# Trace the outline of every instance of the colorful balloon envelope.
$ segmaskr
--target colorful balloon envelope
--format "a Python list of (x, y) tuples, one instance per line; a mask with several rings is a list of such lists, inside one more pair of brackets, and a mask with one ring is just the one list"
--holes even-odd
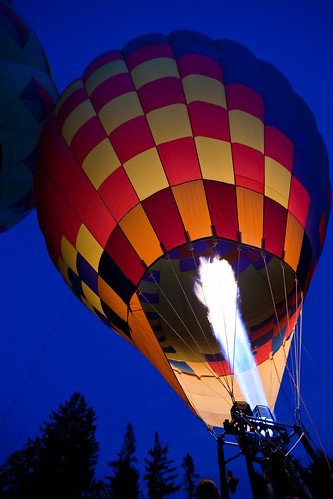
[(330, 209), (331, 194), (326, 150), (310, 110), (278, 70), (257, 58), (243, 46), (228, 40), (213, 40), (198, 32), (178, 31), (168, 36), (153, 34), (132, 40), (121, 50), (109, 51), (90, 64), (82, 76), (68, 87), (58, 101), (55, 112), (43, 129), (40, 146), (41, 156), (35, 175), (38, 217), (51, 258), (72, 291), (97, 317), (141, 351), (156, 367), (197, 416), (210, 425), (220, 427), (229, 413), (233, 398), (241, 401), (243, 397), (210, 326), (205, 309), (195, 296), (193, 289), (200, 257), (225, 259), (232, 265), (239, 286), (242, 314), (270, 408), (274, 407), (299, 313), (323, 246)]
[(0, 0), (0, 232), (4, 232), (24, 218), (35, 206), (35, 199), (33, 191), (33, 172), (38, 159), (38, 143), (42, 125), (53, 110), (58, 96), (58, 92), (52, 79), (48, 63), (43, 50), (37, 38), (31, 29), (16, 12), (9, 2)]

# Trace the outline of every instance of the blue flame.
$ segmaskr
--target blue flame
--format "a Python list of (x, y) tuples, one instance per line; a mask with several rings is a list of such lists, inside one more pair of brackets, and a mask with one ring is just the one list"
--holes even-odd
[(251, 409), (258, 405), (268, 405), (254, 357), (251, 348), (247, 331), (242, 319), (239, 307), (239, 290), (232, 267), (226, 260), (200, 258), (198, 273), (198, 279), (195, 284), (194, 290), (197, 297), (207, 309), (207, 316), (225, 359), (228, 361), (231, 370), (234, 374), (246, 402), (250, 405)]

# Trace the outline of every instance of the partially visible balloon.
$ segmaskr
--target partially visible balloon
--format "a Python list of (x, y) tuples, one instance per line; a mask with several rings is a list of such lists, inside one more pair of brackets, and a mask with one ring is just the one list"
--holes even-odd
[(37, 38), (29, 26), (22, 19), (9, 2), (0, 0), (0, 232), (4, 232), (24, 218), (35, 206), (35, 197), (33, 191), (33, 172), (38, 159), (38, 143), (42, 125), (53, 110), (58, 96), (58, 92), (50, 74), (50, 69), (44, 52)]
[[(94, 61), (86, 70), (82, 78), (75, 80), (60, 97), (55, 112), (45, 125), (41, 138), (41, 157), (35, 176), (38, 216), (50, 256), (73, 292), (95, 315), (139, 349), (157, 368), (198, 417), (213, 426), (221, 426), (232, 404), (232, 396), (241, 401), (242, 395), (209, 325), (205, 308), (200, 304), (193, 291), (200, 256), (224, 258), (232, 265), (240, 288), (242, 314), (269, 406), (274, 408), (298, 314), (322, 250), (330, 211), (331, 195), (326, 149), (311, 112), (281, 73), (267, 63), (259, 60), (246, 48), (229, 40), (213, 41), (205, 35), (189, 31), (177, 31), (168, 36), (153, 34), (134, 39), (120, 51), (111, 51)], [(110, 351), (110, 366), (117, 353)], [(139, 384), (139, 374), (133, 382)]]

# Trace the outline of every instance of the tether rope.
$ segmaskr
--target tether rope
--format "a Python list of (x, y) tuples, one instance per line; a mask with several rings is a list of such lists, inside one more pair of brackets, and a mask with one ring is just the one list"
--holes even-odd
[(314, 361), (309, 352), (307, 348), (305, 347), (304, 342), (302, 342), (302, 346), (309, 357), (314, 366), (317, 370), (319, 374), (324, 382), (328, 389), (331, 393), (333, 396), (333, 391), (329, 384), (327, 382), (325, 378)]
[(329, 462), (328, 457), (324, 449), (322, 442), (320, 438), (316, 427), (311, 417), (308, 409), (301, 395), (300, 394), (300, 398), (306, 411), (308, 417), (315, 432), (320, 445), (322, 451), (326, 461), (331, 477), (332, 481), (333, 479), (333, 473)]
[(295, 414), (291, 407), (287, 396), (282, 383), (282, 379), (280, 377), (276, 366), (274, 357), (272, 357), (273, 366), (274, 366), (276, 374), (277, 379), (278, 379), (280, 390), (282, 390), (284, 397), (290, 413), (295, 423), (296, 423), (295, 416)]
[(50, 342), (62, 319), (69, 306), (73, 296), (72, 293), (68, 301), (65, 306), (56, 323), (43, 346), (32, 367), (26, 376), (12, 403), (6, 413), (0, 424), (0, 430), (2, 428), (8, 418), (16, 403), (19, 398), (32, 375), (38, 364), (41, 358), (45, 352)]

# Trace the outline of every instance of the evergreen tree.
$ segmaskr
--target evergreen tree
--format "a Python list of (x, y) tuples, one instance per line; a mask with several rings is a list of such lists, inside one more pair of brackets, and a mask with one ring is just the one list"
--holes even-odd
[(96, 425), (94, 423), (96, 418), (93, 410), (79, 393), (74, 393), (70, 400), (63, 405), (61, 403), (57, 412), (53, 411), (48, 422), (44, 422), (40, 429), (40, 436), (36, 436), (35, 440), (29, 440), (23, 450), (16, 452), (10, 456), (6, 462), (0, 469), (1, 497), (20, 498), (28, 499), (70, 497), (98, 497), (98, 490), (102, 484), (94, 482), (94, 472), (97, 461), (99, 448), (95, 438)]
[(323, 452), (318, 452), (318, 457), (316, 461), (311, 463), (307, 471), (304, 471), (300, 474), (303, 480), (310, 491), (314, 499), (328, 499), (333, 497), (333, 459), (326, 457)]
[(38, 465), (38, 451), (40, 447), (39, 440), (37, 436), (35, 441), (29, 439), (23, 449), (15, 452), (10, 455), (4, 465), (1, 466), (0, 471), (0, 496), (3, 498), (28, 498), (32, 497), (31, 493), (34, 471)]
[(160, 499), (176, 492), (180, 489), (180, 485), (175, 485), (175, 481), (179, 475), (175, 473), (176, 468), (171, 466), (175, 461), (166, 458), (169, 451), (166, 444), (163, 448), (163, 443), (159, 438), (157, 431), (155, 435), (154, 447), (148, 451), (148, 454), (151, 458), (151, 460), (145, 458), (146, 465), (145, 468), (146, 474), (143, 479), (147, 481), (148, 495), (149, 499)]
[(136, 439), (135, 438), (133, 427), (130, 423), (128, 423), (124, 437), (124, 441), (118, 454), (118, 459), (107, 464), (113, 469), (114, 476), (108, 477), (110, 476), (105, 477), (110, 482), (107, 488), (110, 497), (114, 499), (137, 499), (140, 493), (139, 486), (139, 473), (137, 469), (133, 464), (137, 462), (137, 458), (134, 456)]
[(182, 466), (184, 470), (183, 481), (183, 488), (187, 495), (188, 499), (193, 499), (196, 495), (196, 482), (199, 477), (199, 475), (195, 473), (195, 468), (193, 459), (188, 452), (183, 459)]

